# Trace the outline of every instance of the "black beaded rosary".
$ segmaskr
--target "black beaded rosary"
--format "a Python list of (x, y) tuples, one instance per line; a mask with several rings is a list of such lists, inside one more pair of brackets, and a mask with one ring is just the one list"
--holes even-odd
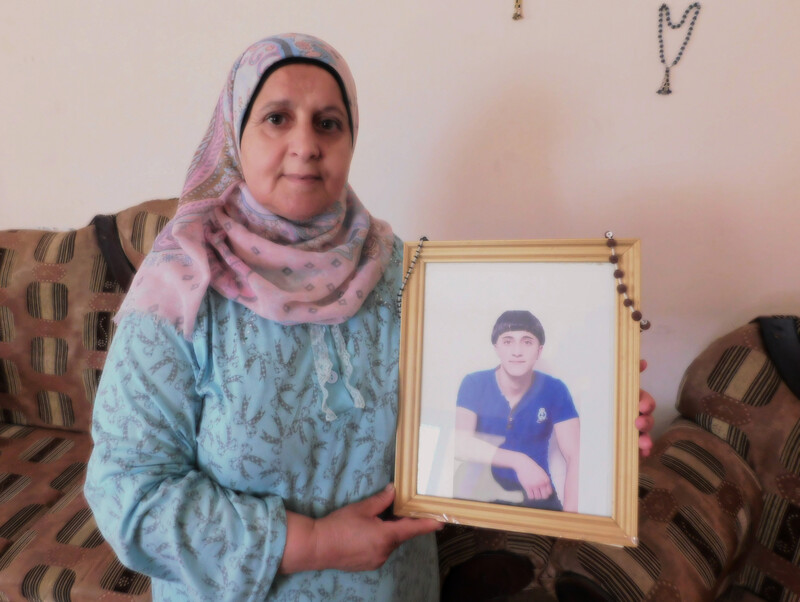
[[(701, 6), (699, 2), (694, 2), (687, 7), (680, 21), (676, 24), (671, 21), (670, 10), (666, 3), (662, 4), (659, 9), (658, 30), (659, 51), (660, 61), (665, 68), (665, 75), (662, 84), (657, 93), (661, 95), (668, 95), (672, 93), (670, 86), (670, 69), (676, 66), (682, 57), (686, 47), (692, 35), (695, 24), (700, 12)], [(664, 36), (663, 38), (664, 21), (672, 29), (678, 29), (683, 26), (692, 10), (694, 13), (690, 22), (684, 39), (674, 60), (669, 65), (665, 59)]]

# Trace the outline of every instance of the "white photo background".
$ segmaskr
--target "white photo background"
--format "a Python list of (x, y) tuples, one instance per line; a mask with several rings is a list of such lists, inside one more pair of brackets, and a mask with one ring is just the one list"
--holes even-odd
[[(453, 498), (455, 410), (458, 388), (465, 374), (498, 366), (499, 362), (491, 342), (491, 332), (497, 317), (506, 310), (529, 310), (542, 322), (546, 341), (536, 369), (561, 379), (569, 389), (581, 419), (578, 513), (611, 516), (613, 492), (614, 379), (616, 360), (616, 321), (618, 297), (611, 263), (567, 262), (427, 262), (425, 280), (418, 487), (419, 494)], [(553, 453), (551, 471), (561, 498), (563, 485), (563, 460)]]

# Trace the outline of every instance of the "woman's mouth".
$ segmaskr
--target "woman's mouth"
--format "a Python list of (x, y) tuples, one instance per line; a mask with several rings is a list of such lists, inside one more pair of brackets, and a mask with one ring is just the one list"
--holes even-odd
[(322, 179), (318, 174), (301, 174), (285, 174), (284, 177), (293, 182), (301, 183), (305, 183), (316, 182)]

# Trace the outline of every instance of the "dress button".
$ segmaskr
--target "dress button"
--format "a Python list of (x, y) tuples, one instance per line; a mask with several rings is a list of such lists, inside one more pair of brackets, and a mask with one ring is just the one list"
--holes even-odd
[(334, 371), (332, 370), (329, 374), (327, 381), (330, 384), (335, 384), (338, 380), (338, 374)]

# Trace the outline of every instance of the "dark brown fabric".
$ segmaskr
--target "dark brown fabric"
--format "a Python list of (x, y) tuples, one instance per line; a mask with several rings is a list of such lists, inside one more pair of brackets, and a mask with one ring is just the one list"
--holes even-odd
[(527, 557), (502, 550), (479, 553), (468, 560), (452, 568), (442, 585), (441, 602), (485, 602), (491, 600), (505, 600), (509, 597), (520, 592), (533, 581), (534, 573), (533, 565)]
[(116, 223), (116, 217), (112, 215), (97, 215), (91, 222), (95, 229), (99, 247), (111, 274), (123, 290), (128, 290), (135, 274), (135, 269), (128, 260), (122, 247)]
[(763, 598), (745, 589), (736, 586), (732, 587), (716, 600), (720, 602), (767, 602), (767, 600), (773, 600)]
[(756, 320), (761, 329), (761, 333), (765, 348), (779, 375), (792, 392), (794, 396), (800, 398), (800, 318), (796, 316), (764, 316)]
[[(534, 592), (539, 589), (538, 576), (546, 563), (555, 539), (536, 535), (481, 529), (459, 525), (446, 525), (444, 529), (436, 534), (439, 554), (440, 579), (443, 586), (443, 599), (455, 600), (466, 591), (481, 592), (487, 599), (510, 600), (525, 600), (526, 592)], [(499, 575), (484, 575), (477, 571), (479, 567), (486, 567), (491, 564), (502, 566), (501, 579), (497, 581)]]

